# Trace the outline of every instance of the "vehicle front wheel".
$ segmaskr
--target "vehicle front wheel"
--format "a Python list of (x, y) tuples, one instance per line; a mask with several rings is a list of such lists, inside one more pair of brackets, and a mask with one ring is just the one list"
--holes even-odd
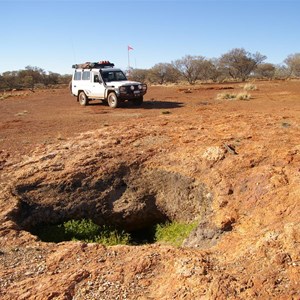
[(118, 99), (116, 93), (112, 92), (108, 95), (108, 96), (107, 100), (108, 104), (111, 108), (117, 108), (118, 106)]
[(83, 91), (81, 91), (78, 96), (78, 100), (80, 104), (80, 105), (84, 106), (88, 105), (88, 99), (86, 95)]

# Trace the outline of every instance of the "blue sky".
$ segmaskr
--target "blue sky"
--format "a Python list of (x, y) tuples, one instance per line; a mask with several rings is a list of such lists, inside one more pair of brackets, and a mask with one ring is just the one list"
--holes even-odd
[(1, 39), (0, 56), (0, 72), (24, 69), (28, 65), (40, 67), (46, 71), (68, 74), (72, 73), (71, 64), (89, 61), (110, 60), (124, 70), (128, 64), (128, 44), (135, 49), (130, 51), (130, 66), (136, 68), (150, 68), (157, 63), (168, 63), (187, 55), (200, 55), (210, 58), (217, 58), (234, 48), (243, 48), (252, 53), (259, 52), (267, 57), (267, 62), (281, 64), (288, 55), (300, 52), (300, 40), (299, 36), (300, 24), (300, 0), (210, 0), (142, 0), (104, 1), (56, 0), (50, 1), (0, 0), (0, 35)]

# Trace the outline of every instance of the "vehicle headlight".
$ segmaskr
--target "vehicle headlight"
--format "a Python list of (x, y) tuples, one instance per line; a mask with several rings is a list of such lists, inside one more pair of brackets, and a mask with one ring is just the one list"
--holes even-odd
[(140, 90), (143, 88), (141, 84), (139, 84), (138, 87), (139, 91)]
[(122, 86), (119, 88), (120, 93), (121, 92), (126, 92), (126, 87)]
[(132, 91), (135, 89), (133, 85), (131, 85), (130, 88)]
[(142, 87), (143, 91), (146, 91), (147, 89), (147, 84), (143, 84)]

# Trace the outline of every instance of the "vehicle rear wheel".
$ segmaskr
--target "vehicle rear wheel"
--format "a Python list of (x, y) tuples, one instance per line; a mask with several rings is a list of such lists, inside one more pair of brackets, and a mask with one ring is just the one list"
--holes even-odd
[(111, 108), (115, 108), (118, 107), (118, 99), (116, 93), (112, 92), (110, 93), (109, 94), (107, 99), (108, 103), (108, 104)]
[(82, 91), (81, 91), (78, 96), (78, 100), (80, 104), (80, 105), (84, 106), (88, 105), (88, 101), (89, 102), (87, 97), (85, 93)]
[(136, 99), (135, 98), (134, 103), (137, 107), (138, 106), (142, 105), (143, 101), (143, 97), (140, 97)]

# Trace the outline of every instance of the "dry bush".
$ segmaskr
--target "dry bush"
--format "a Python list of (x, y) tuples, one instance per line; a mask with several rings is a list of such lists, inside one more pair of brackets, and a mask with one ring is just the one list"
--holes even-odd
[(246, 92), (244, 93), (233, 94), (227, 93), (223, 93), (217, 94), (217, 100), (249, 100), (251, 99), (251, 95)]
[(3, 92), (5, 93), (0, 94), (0, 100), (4, 100), (11, 97), (17, 97), (28, 96), (28, 93), (21, 92), (19, 93), (12, 93), (14, 92), (9, 93)]
[(4, 94), (0, 95), (0, 100), (2, 100), (6, 99), (13, 96), (11, 95), (13, 94), (9, 94), (3, 93)]
[(252, 90), (252, 91), (257, 90), (257, 86), (255, 84), (251, 83), (248, 83), (244, 85), (243, 89), (247, 91)]
[(218, 94), (217, 95), (217, 100), (234, 100), (236, 98), (236, 94), (224, 93), (220, 93)]
[(240, 93), (236, 95), (236, 99), (239, 100), (249, 100), (251, 99), (251, 95), (247, 93)]

